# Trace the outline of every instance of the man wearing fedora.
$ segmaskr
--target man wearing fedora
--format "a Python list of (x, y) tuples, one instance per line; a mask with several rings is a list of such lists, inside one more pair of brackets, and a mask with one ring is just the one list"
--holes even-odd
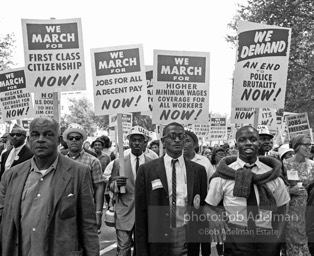
[(29, 159), (32, 158), (33, 154), (31, 150), (26, 144), (26, 132), (23, 128), (16, 124), (15, 124), (12, 129), (10, 134), (11, 142), (13, 146), (10, 150), (3, 153), (1, 159), (1, 165), (0, 180), (1, 178), (3, 173), (12, 167)]
[[(143, 153), (145, 145), (145, 140), (148, 139), (144, 128), (137, 126), (132, 127), (127, 136), (131, 152), (124, 156), (124, 170), (125, 176), (120, 176), (120, 170), (119, 159), (114, 160), (113, 166), (109, 183), (110, 189), (114, 194), (116, 198), (115, 211), (115, 225), (118, 245), (117, 250), (117, 256), (131, 256), (131, 249), (134, 243), (132, 237), (134, 232), (135, 218), (135, 186), (137, 170), (139, 166), (152, 160), (152, 159), (147, 156)], [(124, 193), (120, 193), (120, 189), (124, 185), (126, 192)]]
[(95, 157), (90, 154), (85, 152), (83, 148), (83, 142), (87, 139), (87, 135), (83, 127), (75, 123), (71, 123), (68, 127), (63, 133), (63, 139), (67, 144), (69, 150), (66, 156), (73, 160), (81, 163), (88, 167), (91, 173), (92, 180), (94, 191), (94, 200), (96, 208), (96, 218), (99, 231), (102, 223), (101, 221), (102, 217), (102, 213), (104, 198), (104, 181), (102, 177), (102, 169), (100, 161)]

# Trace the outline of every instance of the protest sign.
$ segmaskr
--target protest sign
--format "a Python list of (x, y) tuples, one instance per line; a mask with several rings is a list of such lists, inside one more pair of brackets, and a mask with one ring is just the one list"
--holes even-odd
[(228, 141), (232, 141), (234, 142), (236, 138), (235, 137), (236, 132), (237, 130), (234, 124), (227, 124), (227, 139)]
[[(122, 124), (122, 128), (123, 134), (122, 132), (123, 138), (124, 145), (125, 144), (127, 144), (127, 138), (126, 140), (127, 135), (132, 127), (132, 119), (133, 121), (132, 113), (123, 113), (122, 115), (121, 113)], [(114, 115), (109, 115), (109, 127), (115, 127), (118, 125), (117, 122), (118, 115), (116, 114)]]
[(86, 90), (85, 67), (84, 53), (82, 35), (81, 20), (77, 19), (55, 20), (57, 19), (45, 20), (40, 20), (22, 19), (22, 27), (24, 47), (25, 65), (25, 74), (28, 82), (27, 89), (31, 92), (52, 92)]
[(261, 108), (259, 112), (258, 124), (260, 125), (264, 125), (268, 127), (269, 131), (276, 132), (277, 128), (276, 121), (276, 109), (270, 108)]
[(153, 66), (147, 66), (145, 67), (146, 73), (146, 81), (147, 89), (148, 105), (149, 111), (141, 111), (141, 114), (144, 115), (152, 115), (153, 103)]
[(272, 26), (239, 20), (238, 23), (238, 41), (237, 58), (235, 67), (233, 93), (232, 94), (232, 107), (250, 107), (261, 108), (265, 107), (274, 108), (282, 108), (284, 107), (289, 56), (291, 35), (291, 29), (276, 26)]
[[(45, 93), (41, 92), (43, 93), (34, 93), (34, 117), (47, 116), (54, 118), (54, 110), (53, 97), (53, 93)], [(58, 104), (58, 107), (60, 108), (60, 104)], [(60, 113), (60, 109), (58, 111), (58, 113)]]
[(208, 120), (209, 108), (209, 53), (201, 52), (186, 52), (174, 51), (154, 50), (154, 66), (153, 79), (154, 83), (153, 96), (153, 123), (158, 124), (165, 124), (175, 121), (184, 124), (198, 123), (202, 124)]
[(21, 119), (21, 124), (24, 130), (25, 129), (28, 133), (29, 131), (30, 124), (33, 119), (23, 119), (22, 121)]
[(100, 115), (133, 112), (148, 111), (148, 105), (146, 79), (143, 51), (142, 45), (132, 45), (130, 46), (120, 46), (107, 48), (91, 49), (94, 96), (95, 114)]
[(255, 108), (239, 108), (235, 107), (237, 108), (231, 108), (231, 123), (236, 124), (242, 124), (249, 125), (249, 124), (253, 125), (254, 121)]
[(227, 140), (227, 130), (226, 117), (211, 117), (210, 127), (210, 131), (209, 140)]
[(288, 130), (289, 137), (290, 139), (294, 137), (294, 136), (298, 134), (302, 134), (311, 136), (311, 132), (309, 123), (308, 118), (308, 114), (306, 113), (299, 113), (301, 114), (294, 115), (290, 115), (286, 116), (286, 123)]
[(23, 67), (18, 69), (14, 69), (0, 72), (0, 97), (1, 105), (3, 120), (6, 121), (25, 118), (28, 117), (32, 117), (33, 113), (33, 105), (31, 95), (26, 89), (26, 84), (27, 84)]
[(208, 117), (208, 123), (204, 122), (204, 124), (197, 124), (189, 125), (191, 130), (195, 133), (198, 138), (204, 138), (208, 136), (209, 136), (210, 130), (211, 114), (209, 114)]

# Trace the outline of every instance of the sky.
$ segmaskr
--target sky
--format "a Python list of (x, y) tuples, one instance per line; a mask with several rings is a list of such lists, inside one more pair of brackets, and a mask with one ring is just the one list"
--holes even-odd
[(86, 88), (92, 98), (92, 76), (90, 56), (90, 49), (124, 45), (143, 44), (145, 65), (153, 65), (153, 49), (164, 50), (210, 52), (210, 81), (209, 112), (230, 116), (231, 107), (232, 76), (234, 68), (236, 49), (225, 41), (226, 34), (230, 32), (227, 25), (236, 13), (236, 3), (246, 4), (246, 0), (222, 0), (216, 1), (200, 0), (166, 0), (153, 1), (145, 0), (119, 1), (105, 0), (85, 1), (59, 0), (51, 1), (20, 0), (16, 1), (6, 1), (1, 4), (1, 9), (6, 11), (2, 13), (0, 20), (0, 35), (15, 33), (17, 46), (14, 60), (17, 64), (14, 68), (24, 67), (24, 58), (22, 32), (21, 19), (62, 19), (81, 18), (86, 70)]

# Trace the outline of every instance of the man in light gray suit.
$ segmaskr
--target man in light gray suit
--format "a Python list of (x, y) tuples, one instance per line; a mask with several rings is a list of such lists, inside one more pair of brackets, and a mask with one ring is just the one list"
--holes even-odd
[[(124, 170), (125, 176), (120, 176), (120, 172), (119, 159), (114, 160), (113, 168), (109, 182), (110, 190), (115, 194), (115, 224), (117, 239), (117, 256), (131, 256), (131, 249), (134, 243), (132, 237), (134, 232), (135, 222), (135, 187), (136, 175), (139, 165), (146, 163), (153, 160), (143, 153), (145, 146), (145, 140), (147, 140), (147, 130), (138, 126), (134, 126), (129, 132), (127, 137), (131, 151), (130, 153), (124, 156)], [(124, 193), (120, 193), (120, 189), (124, 185), (126, 192)]]

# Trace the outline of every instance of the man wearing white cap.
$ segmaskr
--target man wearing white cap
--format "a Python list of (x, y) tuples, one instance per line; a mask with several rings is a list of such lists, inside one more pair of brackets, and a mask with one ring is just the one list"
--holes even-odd
[(83, 148), (83, 142), (87, 139), (87, 135), (82, 126), (75, 123), (71, 123), (68, 127), (63, 133), (63, 139), (67, 144), (69, 151), (66, 156), (74, 160), (83, 164), (89, 168), (91, 172), (94, 191), (94, 200), (96, 208), (96, 218), (99, 231), (102, 223), (101, 221), (102, 217), (102, 213), (104, 198), (104, 188), (102, 174), (102, 169), (100, 161), (95, 157), (90, 154), (85, 152)]
[[(132, 237), (134, 232), (135, 218), (135, 183), (137, 170), (141, 164), (151, 161), (152, 159), (147, 156), (143, 153), (147, 136), (143, 127), (136, 126), (132, 128), (127, 136), (131, 150), (131, 152), (124, 156), (124, 170), (125, 176), (120, 176), (120, 170), (119, 159), (114, 160), (111, 176), (109, 182), (110, 190), (114, 193), (116, 198), (115, 211), (115, 225), (118, 245), (117, 252), (117, 256), (131, 255), (131, 249), (134, 243)], [(120, 193), (120, 187), (123, 186), (127, 189), (125, 193)]]
[(259, 156), (266, 156), (271, 149), (272, 151), (273, 144), (273, 140), (272, 142), (273, 136), (269, 131), (267, 126), (266, 126), (259, 130), (259, 137), (260, 145), (258, 153)]
[[(149, 131), (142, 127), (138, 126), (135, 126), (131, 129), (137, 129), (144, 133), (145, 135), (145, 141), (143, 149), (143, 153), (150, 158), (155, 159), (157, 159), (159, 157), (155, 152), (148, 148), (147, 147), (148, 143), (151, 139), (151, 137), (149, 135)], [(124, 151), (124, 155), (126, 155), (130, 153), (131, 151), (131, 149), (128, 149)]]
[(16, 124), (15, 124), (12, 129), (10, 134), (11, 140), (12, 145), (13, 145), (12, 149), (2, 154), (1, 161), (1, 165), (0, 180), (3, 173), (4, 172), (12, 167), (29, 159), (33, 156), (33, 154), (31, 150), (26, 144), (26, 132), (23, 128)]

